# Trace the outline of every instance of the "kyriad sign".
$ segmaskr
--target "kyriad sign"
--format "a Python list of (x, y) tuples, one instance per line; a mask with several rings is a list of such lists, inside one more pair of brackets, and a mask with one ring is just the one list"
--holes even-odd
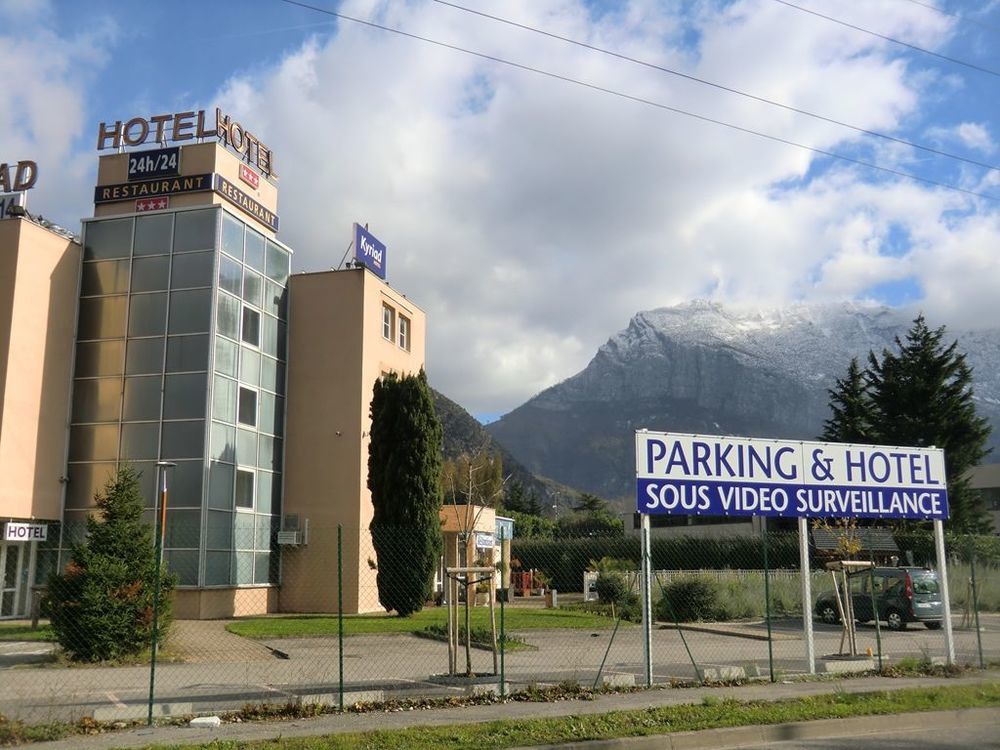
[(638, 431), (636, 435), (637, 508), (640, 513), (718, 516), (817, 517), (944, 520), (949, 516), (944, 453), (939, 449), (771, 440)]
[(355, 259), (367, 267), (382, 279), (386, 279), (386, 246), (365, 228), (355, 222), (354, 227), (354, 239)]

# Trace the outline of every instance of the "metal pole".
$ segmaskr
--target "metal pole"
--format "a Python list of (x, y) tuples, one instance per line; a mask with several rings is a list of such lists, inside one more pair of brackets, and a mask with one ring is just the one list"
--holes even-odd
[(652, 622), (653, 618), (651, 596), (651, 562), (650, 539), (650, 519), (648, 514), (641, 514), (641, 549), (642, 563), (641, 567), (642, 581), (642, 599), (644, 652), (646, 687), (652, 687), (653, 681), (652, 650)]
[(338, 524), (337, 531), (338, 598), (338, 658), (339, 662), (338, 685), (338, 706), (340, 711), (344, 712), (344, 624), (343, 601), (343, 557), (342, 553), (343, 531), (342, 524)]
[(775, 682), (771, 620), (770, 605), (769, 578), (768, 547), (766, 524), (762, 534), (763, 546), (764, 580), (765, 594), (765, 615), (768, 638), (768, 650), (769, 670), (770, 682)]
[(947, 574), (947, 568), (944, 541), (943, 522), (937, 518), (933, 523), (938, 572), (942, 594), (943, 614), (942, 618), (944, 630), (947, 664), (951, 665), (955, 664), (955, 647), (951, 616), (950, 597)]
[(813, 625), (813, 615), (811, 589), (811, 572), (808, 545), (808, 520), (803, 517), (798, 519), (799, 545), (800, 551), (801, 590), (803, 613), (803, 624), (805, 644), (805, 654), (809, 674), (816, 674), (815, 653), (815, 643)]
[(158, 638), (159, 601), (161, 592), (161, 574), (166, 520), (167, 500), (168, 496), (167, 487), (167, 468), (175, 466), (173, 462), (160, 461), (156, 464), (158, 473), (157, 482), (159, 492), (156, 502), (156, 512), (154, 524), (155, 548), (155, 570), (154, 593), (152, 608), (152, 628), (150, 674), (147, 714), (147, 725), (151, 726), (153, 722), (153, 708), (155, 693), (155, 676)]
[[(979, 616), (977, 593), (977, 587), (975, 573), (975, 555), (974, 548), (970, 550), (970, 563), (972, 604), (974, 615), (974, 620), (976, 631), (979, 663), (981, 669), (986, 669), (983, 654)], [(971, 547), (974, 542), (969, 545)]]
[(506, 642), (505, 627), (505, 604), (510, 588), (503, 590), (499, 601), (500, 611), (500, 693), (501, 700), (506, 697), (505, 670), (505, 646)]
[(882, 644), (880, 634), (880, 621), (874, 589), (874, 560), (872, 559), (872, 567), (869, 568), (869, 585), (870, 595), (877, 640), (879, 673), (883, 671), (883, 663)]
[(499, 597), (500, 619), (500, 647), (499, 660), (500, 682), (500, 699), (506, 698), (505, 669), (505, 646), (506, 642), (505, 627), (505, 604), (509, 595), (511, 571), (510, 557), (511, 541), (505, 538), (505, 533), (502, 527), (499, 534), (501, 550), (501, 593)]

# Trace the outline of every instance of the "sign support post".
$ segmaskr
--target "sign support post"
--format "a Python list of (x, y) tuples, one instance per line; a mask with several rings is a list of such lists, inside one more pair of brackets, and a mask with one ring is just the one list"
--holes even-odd
[(955, 664), (955, 650), (954, 639), (950, 609), (950, 595), (948, 583), (944, 541), (943, 522), (936, 518), (933, 522), (939, 581), (941, 589), (943, 613), (942, 617), (945, 641), (947, 664), (951, 665)]
[(651, 587), (652, 580), (651, 571), (650, 532), (650, 516), (644, 513), (641, 517), (641, 548), (642, 562), (641, 569), (642, 581), (643, 637), (646, 686), (651, 687), (653, 683), (652, 652), (652, 623), (653, 617)]
[(805, 646), (805, 655), (809, 674), (816, 674), (811, 585), (811, 572), (809, 560), (808, 539), (808, 519), (804, 517), (799, 517), (798, 525), (801, 578), (801, 598), (803, 610), (803, 623)]

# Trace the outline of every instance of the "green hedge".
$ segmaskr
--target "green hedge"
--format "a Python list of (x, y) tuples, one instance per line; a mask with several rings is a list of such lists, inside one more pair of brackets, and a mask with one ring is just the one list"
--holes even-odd
[[(512, 555), (520, 564), (520, 570), (539, 569), (547, 575), (553, 587), (561, 591), (578, 592), (582, 590), (583, 575), (593, 562), (606, 557), (632, 561), (638, 570), (640, 559), (640, 541), (638, 537), (594, 537), (567, 539), (518, 539), (516, 535), (512, 542)], [(741, 536), (709, 539), (692, 537), (655, 538), (651, 542), (652, 566), (654, 570), (747, 569), (764, 569), (764, 550), (759, 537)], [(799, 563), (798, 534), (775, 533), (769, 535), (768, 561), (771, 568), (797, 568)]]
[[(523, 539), (516, 536), (512, 541), (512, 555), (520, 564), (520, 569), (539, 569), (547, 575), (553, 587), (561, 591), (578, 592), (582, 590), (583, 573), (595, 562), (605, 557), (631, 561), (637, 571), (640, 559), (640, 541), (638, 536), (549, 539)], [(764, 568), (764, 551), (760, 536), (706, 538), (680, 536), (665, 538), (653, 538), (651, 542), (652, 566), (654, 570), (724, 570), (729, 569), (760, 570)], [(969, 537), (948, 534), (946, 538), (946, 548), (951, 558), (966, 562), (974, 551), (977, 569), (1000, 568), (1000, 537), (981, 536)], [(900, 552), (900, 564), (906, 564), (906, 550), (912, 551), (915, 565), (937, 565), (933, 534), (922, 530), (894, 533)], [(768, 560), (770, 569), (797, 569), (799, 565), (799, 540), (796, 532), (776, 532), (768, 535)], [(811, 555), (814, 569), (822, 568), (822, 561)]]

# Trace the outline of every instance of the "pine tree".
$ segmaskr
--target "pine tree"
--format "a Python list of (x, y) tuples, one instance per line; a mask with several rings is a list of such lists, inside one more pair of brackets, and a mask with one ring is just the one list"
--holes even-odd
[(508, 512), (526, 513), (528, 506), (525, 496), (525, 489), (523, 483), (516, 481), (512, 481), (509, 485), (503, 503), (503, 508)]
[(973, 398), (971, 368), (967, 365), (965, 355), (957, 350), (957, 341), (944, 347), (945, 327), (930, 330), (921, 314), (915, 320), (904, 341), (896, 337), (897, 354), (884, 349), (880, 358), (870, 352), (866, 380), (871, 402), (871, 442), (892, 445), (924, 447), (935, 446), (944, 450), (948, 483), (950, 514), (949, 529), (960, 532), (987, 533), (991, 525), (979, 493), (971, 489), (966, 475), (988, 452), (985, 446), (991, 430), (987, 420), (977, 415)]
[[(141, 520), (144, 505), (137, 472), (129, 466), (123, 466), (109, 479), (102, 492), (95, 498), (98, 514), (88, 517), (86, 540), (72, 547), (70, 560), (62, 574), (54, 574), (49, 581), (49, 598), (52, 627), (62, 647), (73, 660), (90, 662), (133, 657), (151, 646), (153, 605), (156, 577), (156, 558), (151, 527)], [(171, 618), (170, 595), (176, 578), (164, 571), (161, 575), (161, 594), (158, 606), (158, 641), (162, 643)]]
[(871, 442), (871, 427), (870, 422), (871, 406), (868, 394), (866, 377), (860, 366), (857, 358), (851, 358), (846, 377), (837, 379), (835, 389), (829, 389), (831, 417), (824, 422), (824, 428), (821, 439), (825, 441), (866, 444)]
[(580, 513), (588, 513), (607, 512), (608, 508), (608, 503), (603, 499), (591, 493), (583, 492), (578, 495), (578, 504), (572, 507), (572, 511)]
[(440, 515), (442, 499), (440, 480), (441, 468), (442, 428), (434, 409), (433, 400), (424, 371), (416, 375), (400, 376), (392, 372), (376, 381), (370, 409), (371, 422), (368, 468), (368, 486), (371, 491), (374, 511), (370, 528), (377, 558), (377, 584), (381, 605), (404, 617), (420, 610), (430, 596), (434, 573), (442, 546)]

